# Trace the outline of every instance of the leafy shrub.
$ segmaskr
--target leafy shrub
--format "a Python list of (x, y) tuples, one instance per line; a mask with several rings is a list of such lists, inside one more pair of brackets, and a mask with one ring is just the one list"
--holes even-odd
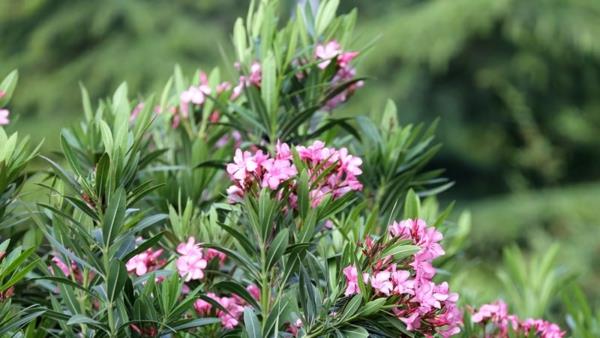
[[(277, 0), (252, 4), (247, 18), (236, 20), (233, 36), (238, 77), (234, 83), (223, 80), (219, 68), (187, 79), (178, 67), (160, 94), (130, 100), (125, 83), (94, 107), (82, 87), (84, 121), (61, 132), (62, 159), (41, 156), (51, 169), (39, 184), (46, 192), (32, 205), (24, 205), (28, 223), (46, 238), (42, 247), (16, 248), (1, 263), (0, 293), (3, 333), (28, 335), (35, 331), (57, 336), (80, 336), (327, 337), (468, 336), (477, 335), (562, 337), (565, 333), (555, 324), (539, 319), (520, 319), (508, 313), (503, 302), (481, 306), (477, 311), (461, 306), (458, 293), (452, 293), (443, 270), (457, 268), (460, 250), (469, 232), (468, 215), (456, 224), (447, 220), (451, 206), (440, 212), (431, 197), (452, 185), (438, 171), (424, 169), (439, 148), (434, 141), (435, 126), (399, 126), (393, 102), (377, 117), (338, 118), (334, 111), (364, 85), (352, 63), (362, 53), (349, 48), (356, 12), (336, 17), (337, 1), (323, 1), (315, 15), (299, 6), (293, 19), (279, 28), (277, 20)], [(4, 207), (2, 225), (18, 210), (11, 207), (24, 180), (22, 171), (36, 153), (14, 135), (1, 144)], [(525, 283), (523, 276), (506, 274), (505, 282)], [(589, 322), (579, 316), (573, 327), (586, 331)], [(13, 287), (19, 281), (28, 288), (13, 296)], [(13, 88), (16, 77), (12, 76), (1, 86)], [(550, 262), (544, 263), (542, 273), (550, 269)], [(24, 306), (36, 300), (40, 305)]]

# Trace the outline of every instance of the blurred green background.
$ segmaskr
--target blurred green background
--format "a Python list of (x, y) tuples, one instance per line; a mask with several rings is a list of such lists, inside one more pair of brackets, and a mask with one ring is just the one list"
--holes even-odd
[[(446, 176), (456, 181), (456, 186), (442, 195), (443, 202), (458, 200), (457, 209), (471, 209), (474, 224), (467, 254), (476, 265), (495, 268), (504, 246), (515, 242), (528, 253), (543, 252), (553, 243), (560, 243), (559, 261), (568, 270), (579, 273), (588, 292), (599, 296), (600, 263), (600, 0), (380, 0), (376, 1), (342, 0), (342, 11), (359, 8), (358, 33), (353, 50), (372, 44), (360, 59), (359, 74), (370, 76), (366, 86), (337, 114), (365, 114), (382, 107), (388, 97), (396, 100), (402, 122), (441, 120), (438, 136), (445, 147), (432, 165), (447, 169)], [(81, 116), (79, 82), (83, 82), (95, 100), (111, 93), (122, 80), (128, 81), (132, 93), (146, 93), (161, 87), (177, 62), (187, 71), (232, 65), (221, 54), (232, 55), (229, 43), (234, 18), (245, 14), (249, 0), (108, 0), (104, 1), (62, 0), (0, 0), (0, 77), (17, 67), (21, 74), (20, 83), (10, 108), (19, 121), (11, 127), (45, 141), (45, 152), (57, 148), (59, 127), (75, 122)], [(297, 1), (287, 0), (280, 18), (284, 21)]]

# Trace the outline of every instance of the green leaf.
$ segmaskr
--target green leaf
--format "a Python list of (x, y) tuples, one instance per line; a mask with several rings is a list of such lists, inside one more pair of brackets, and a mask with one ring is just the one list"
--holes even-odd
[(269, 269), (280, 259), (281, 259), (288, 246), (289, 240), (289, 231), (286, 227), (279, 232), (275, 238), (271, 243), (267, 255), (267, 268)]
[(5, 94), (0, 99), (0, 107), (5, 107), (10, 100), (16, 87), (18, 80), (18, 71), (13, 69), (4, 79), (0, 85), (0, 90)]
[(407, 194), (405, 201), (404, 208), (404, 219), (415, 219), (419, 218), (420, 202), (419, 198), (415, 192), (411, 188)]
[(238, 60), (243, 65), (246, 61), (246, 56), (247, 44), (246, 31), (244, 27), (243, 20), (242, 18), (238, 18), (234, 24), (233, 43), (234, 44)]
[(366, 338), (370, 337), (368, 332), (365, 328), (354, 325), (353, 325), (349, 328), (343, 329), (343, 333), (344, 337), (349, 338)]
[(121, 187), (110, 195), (110, 198), (106, 212), (104, 216), (102, 229), (105, 246), (110, 246), (114, 240), (119, 234), (123, 226), (126, 209), (126, 191)]
[(362, 297), (360, 294), (356, 294), (358, 295), (353, 296), (350, 300), (346, 305), (340, 319), (341, 322), (348, 320), (354, 316), (358, 311), (361, 305), (362, 301)]
[(383, 308), (387, 300), (386, 298), (378, 298), (368, 302), (361, 310), (361, 315), (364, 316), (368, 316), (372, 315), (376, 313)]
[(317, 37), (324, 33), (327, 28), (335, 16), (336, 11), (339, 5), (339, 0), (332, 0), (328, 1), (323, 1), (319, 7), (319, 10), (316, 18), (315, 25), (315, 32)]
[(122, 291), (125, 285), (128, 278), (127, 271), (124, 263), (116, 259), (111, 261), (109, 271), (107, 278), (107, 296), (110, 302), (114, 302), (119, 295)]
[(261, 333), (260, 324), (257, 317), (252, 308), (244, 308), (244, 313), (243, 315), (244, 319), (245, 331), (249, 338), (260, 338), (262, 337)]
[(382, 259), (391, 256), (395, 257), (398, 260), (409, 256), (416, 253), (420, 250), (419, 246), (412, 245), (408, 245), (404, 243), (398, 243), (393, 245), (392, 245), (384, 250), (382, 254)]
[(192, 320), (187, 320), (183, 323), (179, 324), (179, 322), (177, 322), (171, 325), (171, 329), (174, 331), (181, 331), (194, 328), (215, 324), (219, 323), (221, 321), (217, 318), (200, 318)]
[(277, 95), (278, 91), (277, 86), (277, 69), (275, 59), (271, 50), (262, 62), (262, 72), (261, 91), (262, 99), (269, 115), (271, 125), (269, 130), (273, 131), (277, 120)]
[(87, 325), (104, 330), (108, 332), (104, 326), (99, 322), (95, 320), (84, 315), (78, 314), (77, 314), (73, 316), (67, 321), (66, 325)]
[(80, 88), (82, 99), (82, 103), (85, 117), (88, 122), (93, 120), (93, 113), (92, 106), (90, 100), (89, 95), (86, 89), (82, 83), (80, 83)]

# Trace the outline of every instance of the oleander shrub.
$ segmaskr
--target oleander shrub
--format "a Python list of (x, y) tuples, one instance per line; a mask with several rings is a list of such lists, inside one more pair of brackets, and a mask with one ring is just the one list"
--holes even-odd
[[(352, 31), (358, 13), (336, 15), (338, 1), (322, 1), (315, 15), (300, 6), (288, 22), (277, 16), (278, 1), (252, 2), (247, 18), (237, 20), (233, 29), (234, 78), (218, 68), (186, 77), (177, 66), (161, 93), (132, 97), (123, 83), (111, 97), (93, 103), (82, 86), (83, 121), (61, 131), (61, 153), (39, 155), (45, 164), (33, 181), (26, 168), (39, 151), (23, 139), (0, 128), (0, 237), (12, 237), (0, 244), (0, 333), (9, 336), (122, 337), (533, 337), (564, 337), (567, 330), (552, 322), (513, 315), (502, 299), (482, 306), (483, 298), (467, 305), (449, 282), (452, 272), (461, 269), (461, 250), (469, 234), (469, 219), (450, 220), (452, 205), (440, 211), (434, 197), (453, 184), (428, 164), (440, 147), (434, 139), (435, 125), (400, 125), (392, 102), (379, 114), (349, 118), (336, 115), (336, 107), (350, 103), (353, 94), (367, 84), (354, 67), (364, 51), (353, 45)], [(581, 292), (574, 288), (577, 298), (569, 303), (572, 332), (592, 335), (597, 326)], [(502, 276), (520, 302), (507, 301), (519, 311), (537, 283), (529, 281), (515, 257), (517, 270)], [(14, 72), (1, 84), (1, 105), (6, 107), (18, 79)], [(540, 291), (547, 305), (560, 284), (555, 282)], [(10, 110), (0, 109), (0, 123), (12, 129)], [(31, 182), (34, 198), (23, 199), (23, 186)], [(43, 237), (34, 242), (23, 240), (32, 230)], [(553, 267), (550, 261), (543, 261), (542, 276)], [(543, 305), (537, 313), (546, 314)]]

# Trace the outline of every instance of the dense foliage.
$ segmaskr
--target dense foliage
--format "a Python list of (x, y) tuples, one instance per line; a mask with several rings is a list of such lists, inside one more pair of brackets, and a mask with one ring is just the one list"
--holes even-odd
[[(162, 336), (241, 337), (418, 337), (425, 336), (564, 337), (568, 331), (578, 338), (598, 335), (598, 318), (569, 277), (555, 270), (556, 247), (528, 262), (516, 248), (505, 250), (505, 266), (498, 272), (513, 314), (502, 299), (489, 304), (453, 282), (466, 275), (461, 256), (471, 228), (468, 213), (452, 222), (450, 206), (440, 211), (434, 196), (453, 185), (429, 164), (440, 148), (434, 139), (436, 125), (400, 125), (394, 103), (389, 100), (380, 113), (346, 118), (337, 111), (369, 85), (355, 73), (355, 60), (365, 51), (352, 49), (356, 10), (337, 17), (338, 1), (323, 1), (314, 12), (309, 5), (294, 8), (292, 20), (281, 20), (278, 1), (252, 2), (246, 17), (235, 20), (233, 35), (235, 77), (226, 76), (219, 68), (186, 76), (179, 66), (161, 91), (132, 98), (125, 83), (110, 97), (94, 103), (82, 86), (83, 121), (60, 132), (60, 156), (41, 156), (46, 166), (32, 181), (26, 167), (40, 151), (16, 133), (8, 135), (0, 126), (0, 238), (11, 237), (0, 245), (0, 334), (25, 336), (146, 337)], [(18, 77), (14, 71), (0, 85), (0, 107), (5, 107), (12, 96)], [(0, 109), (0, 124), (13, 128), (14, 109)], [(21, 194), (25, 183), (36, 183), (34, 203), (29, 203)], [(559, 311), (552, 311), (559, 294), (566, 296)], [(539, 319), (552, 314), (559, 324)]]

